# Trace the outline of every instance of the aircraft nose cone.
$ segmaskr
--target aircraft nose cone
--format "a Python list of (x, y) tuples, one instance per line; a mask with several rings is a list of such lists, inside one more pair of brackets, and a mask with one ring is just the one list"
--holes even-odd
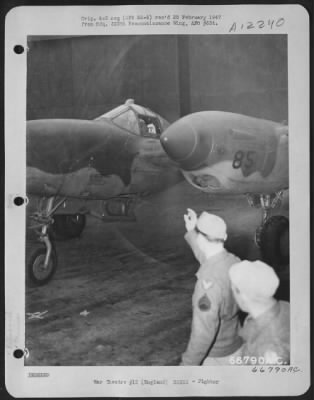
[(211, 137), (208, 132), (205, 136), (188, 117), (185, 117), (169, 126), (163, 133), (160, 138), (161, 143), (165, 151), (174, 162), (178, 163), (181, 168), (185, 170), (192, 170), (198, 168), (206, 159), (209, 153), (211, 145)]
[(177, 126), (175, 124), (164, 131), (160, 138), (162, 146), (167, 153), (170, 158), (175, 161), (180, 163), (188, 158), (196, 145), (196, 138), (194, 132), (186, 127), (182, 126)]

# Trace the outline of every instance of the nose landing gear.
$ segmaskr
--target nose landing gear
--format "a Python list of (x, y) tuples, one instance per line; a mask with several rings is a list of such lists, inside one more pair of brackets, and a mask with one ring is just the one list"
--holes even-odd
[(28, 262), (27, 267), (28, 277), (32, 284), (38, 286), (46, 284), (53, 276), (56, 270), (57, 266), (57, 255), (54, 247), (51, 247), (51, 251), (47, 251), (45, 247), (41, 246), (34, 251), (31, 256)]
[(263, 260), (277, 269), (281, 269), (289, 264), (289, 220), (283, 216), (270, 216), (272, 210), (281, 206), (283, 194), (283, 190), (274, 194), (269, 194), (247, 195), (250, 206), (262, 209), (262, 218), (261, 225), (256, 229), (255, 236), (255, 243), (260, 249)]
[(34, 214), (30, 217), (35, 223), (30, 228), (35, 230), (38, 236), (38, 239), (41, 244), (31, 253), (27, 266), (27, 274), (28, 282), (37, 286), (46, 284), (51, 279), (55, 272), (57, 267), (57, 256), (55, 248), (49, 236), (49, 228), (53, 223), (54, 221), (52, 217), (58, 208), (63, 204), (66, 199), (64, 198), (57, 202), (57, 203), (54, 207), (54, 196), (47, 199), (41, 199), (39, 211)]

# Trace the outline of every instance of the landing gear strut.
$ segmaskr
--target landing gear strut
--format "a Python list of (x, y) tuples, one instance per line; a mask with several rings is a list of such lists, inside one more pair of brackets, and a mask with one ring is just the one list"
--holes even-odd
[(255, 243), (260, 249), (264, 261), (276, 268), (281, 268), (289, 263), (289, 220), (283, 216), (270, 216), (272, 209), (279, 208), (282, 202), (283, 190), (274, 194), (247, 195), (249, 204), (253, 207), (262, 209), (262, 219), (261, 224), (257, 229), (255, 235)]
[(35, 230), (38, 236), (39, 241), (42, 245), (33, 251), (27, 264), (27, 274), (30, 282), (35, 285), (44, 285), (51, 279), (55, 272), (57, 267), (57, 257), (55, 248), (49, 237), (49, 226), (53, 224), (54, 221), (52, 217), (58, 208), (63, 204), (66, 199), (64, 197), (54, 205), (54, 196), (47, 199), (41, 199), (39, 211), (34, 214), (30, 217), (35, 223), (30, 228)]
[(263, 194), (257, 195), (247, 194), (248, 203), (251, 207), (260, 208), (262, 209), (262, 218), (261, 225), (256, 229), (255, 236), (255, 242), (258, 247), (262, 246), (261, 245), (261, 234), (264, 226), (270, 216), (272, 209), (278, 208), (281, 206), (283, 191), (281, 191), (271, 195), (269, 194)]

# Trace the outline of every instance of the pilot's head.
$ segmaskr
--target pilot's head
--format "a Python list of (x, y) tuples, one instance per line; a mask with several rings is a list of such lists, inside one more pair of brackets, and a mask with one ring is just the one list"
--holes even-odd
[(229, 270), (229, 275), (230, 277), (232, 290), (235, 298), (239, 306), (243, 311), (248, 312), (254, 316), (254, 314), (264, 310), (270, 304), (274, 301), (273, 297), (279, 285), (279, 279), (274, 270), (274, 269), (263, 262), (258, 260), (253, 262), (247, 260), (234, 264)]
[(150, 123), (147, 125), (148, 133), (152, 135), (156, 135), (157, 134), (155, 125), (152, 123)]
[(202, 212), (197, 221), (195, 229), (198, 234), (197, 242), (201, 249), (205, 251), (209, 246), (222, 246), (227, 238), (227, 227), (225, 221), (220, 217), (216, 215), (206, 212)]

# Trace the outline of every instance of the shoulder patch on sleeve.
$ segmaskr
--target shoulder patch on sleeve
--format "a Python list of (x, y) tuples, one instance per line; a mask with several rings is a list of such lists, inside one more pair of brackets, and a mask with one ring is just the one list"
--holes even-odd
[(209, 311), (211, 307), (211, 302), (207, 295), (205, 294), (199, 299), (198, 304), (198, 306), (201, 311)]

